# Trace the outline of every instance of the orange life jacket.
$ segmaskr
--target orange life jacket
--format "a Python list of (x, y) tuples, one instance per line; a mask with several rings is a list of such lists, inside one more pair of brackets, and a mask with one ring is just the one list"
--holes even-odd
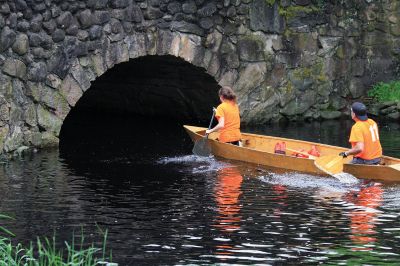
[(308, 155), (309, 154), (316, 157), (320, 157), (320, 153), (315, 145), (312, 145), (311, 149), (308, 151)]

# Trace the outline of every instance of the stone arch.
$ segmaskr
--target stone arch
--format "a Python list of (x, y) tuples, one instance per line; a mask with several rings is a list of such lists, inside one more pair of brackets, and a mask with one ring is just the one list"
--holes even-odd
[[(97, 50), (85, 57), (76, 58), (71, 62), (71, 66), (63, 81), (53, 74), (54, 82), (53, 86), (61, 97), (60, 102), (47, 116), (52, 117), (53, 123), (44, 123), (44, 121), (39, 121), (39, 126), (49, 133), (53, 133), (55, 137), (45, 135), (43, 136), (52, 138), (52, 142), (57, 141), (54, 137), (58, 138), (62, 124), (69, 112), (77, 103), (82, 96), (91, 86), (91, 82), (98, 78), (118, 64), (127, 62), (131, 60), (150, 55), (154, 55), (163, 56), (168, 55), (180, 58), (194, 66), (202, 68), (221, 85), (233, 85), (237, 77), (237, 71), (228, 67), (222, 65), (218, 51), (222, 38), (222, 34), (218, 33), (213, 34), (208, 37), (208, 47), (204, 47), (204, 42), (200, 36), (170, 31), (160, 30), (149, 32), (136, 32), (117, 42), (112, 42), (107, 38), (103, 38), (102, 43), (102, 48)], [(38, 104), (38, 112), (42, 112), (41, 118), (47, 109)]]
[[(200, 36), (160, 30), (152, 33), (135, 33), (118, 42), (112, 43), (106, 38), (102, 41), (104, 46), (102, 50), (97, 50), (92, 54), (84, 58), (77, 58), (73, 60), (69, 71), (60, 83), (59, 88), (60, 92), (67, 100), (70, 106), (74, 106), (84, 92), (91, 87), (91, 82), (102, 75), (117, 64), (127, 62), (130, 60), (149, 55), (169, 55), (181, 58), (187, 62), (202, 68), (217, 81), (220, 86), (227, 85), (232, 86), (236, 80), (237, 76), (237, 71), (222, 66), (219, 55), (216, 50), (204, 47)], [(222, 35), (218, 34), (221, 39)], [(219, 44), (213, 43), (214, 46)]]

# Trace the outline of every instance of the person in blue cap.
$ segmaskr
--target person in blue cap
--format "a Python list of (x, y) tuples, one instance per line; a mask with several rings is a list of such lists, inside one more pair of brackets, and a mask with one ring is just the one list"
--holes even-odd
[(366, 106), (362, 103), (358, 102), (354, 102), (351, 107), (351, 116), (355, 123), (352, 127), (349, 140), (351, 144), (352, 148), (347, 151), (338, 154), (344, 158), (350, 155), (353, 155), (352, 163), (357, 164), (367, 164), (372, 165), (379, 164), (381, 160), (382, 153), (382, 149), (381, 144), (379, 138), (379, 133), (377, 123), (373, 120), (368, 118), (367, 114), (367, 110)]

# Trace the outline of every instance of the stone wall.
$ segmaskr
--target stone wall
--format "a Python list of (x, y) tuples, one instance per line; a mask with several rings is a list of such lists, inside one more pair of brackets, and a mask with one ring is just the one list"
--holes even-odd
[(286, 118), (291, 120), (306, 119), (328, 119), (340, 116), (346, 111), (349, 102), (362, 97), (373, 83), (399, 78), (400, 66), (400, 1), (379, 0), (353, 0), (339, 1), (317, 0), (141, 0), (0, 0), (0, 151), (8, 153), (24, 146), (34, 147), (57, 146), (59, 133), (64, 119), (93, 81), (116, 64), (147, 55), (170, 55), (179, 57), (196, 66), (202, 68), (220, 84), (233, 86), (239, 97), (243, 123), (262, 123)]

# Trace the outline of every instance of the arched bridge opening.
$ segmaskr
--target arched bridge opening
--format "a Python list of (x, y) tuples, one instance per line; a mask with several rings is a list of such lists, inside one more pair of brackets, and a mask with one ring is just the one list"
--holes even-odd
[(214, 78), (207, 74), (203, 68), (195, 66), (178, 57), (167, 55), (163, 56), (144, 56), (116, 65), (92, 82), (90, 88), (86, 90), (65, 119), (60, 132), (60, 150), (63, 155), (86, 156), (90, 154), (97, 156), (107, 156), (108, 152), (120, 151), (122, 157), (135, 154), (153, 154), (155, 149), (160, 149), (158, 153), (162, 154), (168, 151), (175, 154), (177, 149), (182, 150), (182, 145), (189, 146), (191, 145), (183, 134), (182, 124), (188, 123), (206, 125), (212, 113), (212, 107), (218, 104), (217, 92), (220, 87)]

